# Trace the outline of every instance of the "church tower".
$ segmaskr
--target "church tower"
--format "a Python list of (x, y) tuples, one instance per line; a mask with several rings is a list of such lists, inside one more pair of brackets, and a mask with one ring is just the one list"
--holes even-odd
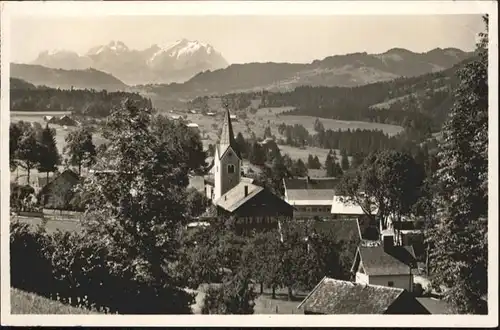
[(226, 110), (219, 143), (216, 145), (214, 159), (214, 201), (218, 199), (228, 191), (235, 187), (240, 182), (241, 172), (241, 155), (239, 151), (234, 137), (229, 110)]

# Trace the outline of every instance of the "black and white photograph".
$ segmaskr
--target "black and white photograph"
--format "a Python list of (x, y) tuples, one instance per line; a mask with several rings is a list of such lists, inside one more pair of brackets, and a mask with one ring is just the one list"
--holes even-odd
[(86, 1), (28, 2), (1, 2), (1, 243), (2, 325), (163, 325), (198, 324), (336, 326), (475, 324), (498, 327), (498, 4), (494, 1), (227, 1), (155, 2)]

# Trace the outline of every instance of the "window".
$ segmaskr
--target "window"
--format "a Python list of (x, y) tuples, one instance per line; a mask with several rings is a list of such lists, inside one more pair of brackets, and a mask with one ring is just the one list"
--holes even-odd
[(227, 166), (228, 170), (228, 174), (229, 173), (231, 174), (235, 172), (235, 166), (231, 164)]
[(394, 282), (393, 281), (389, 281), (388, 284), (389, 287), (393, 287), (394, 286)]

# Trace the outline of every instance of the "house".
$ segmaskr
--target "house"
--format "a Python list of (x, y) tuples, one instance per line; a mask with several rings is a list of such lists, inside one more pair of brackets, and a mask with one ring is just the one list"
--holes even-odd
[(193, 132), (199, 132), (199, 125), (196, 123), (190, 123), (186, 124), (186, 126), (188, 129), (195, 131)]
[(171, 117), (170, 115), (171, 119), (176, 120), (178, 120), (182, 117), (179, 115), (171, 115)]
[(242, 177), (242, 159), (235, 140), (229, 111), (226, 111), (219, 142), (216, 146), (210, 175), (204, 178), (205, 192), (206, 196), (211, 199), (215, 207), (216, 214), (209, 217), (226, 217), (235, 218), (239, 229), (246, 230), (252, 228), (262, 228), (277, 227), (277, 218), (291, 218), (293, 214), (293, 207), (267, 189), (254, 184), (253, 179)]
[(293, 208), (287, 203), (267, 189), (253, 184), (242, 181), (215, 201), (217, 216), (227, 218), (234, 217), (237, 230), (241, 231), (245, 231), (253, 229), (276, 229), (279, 228), (278, 219), (282, 218), (291, 219), (293, 216)]
[(230, 119), (235, 122), (238, 122), (238, 119), (236, 115), (230, 115)]
[(358, 314), (430, 314), (428, 310), (417, 301), (413, 295), (406, 290), (399, 288), (367, 284), (356, 283), (325, 277), (320, 282), (297, 307), (306, 314), (331, 314), (335, 315)]
[(59, 125), (64, 126), (75, 126), (79, 123), (68, 115), (62, 115), (57, 122)]
[(54, 118), (54, 116), (51, 116), (47, 115), (43, 117), (44, 121), (51, 123)]
[(212, 117), (216, 115), (216, 113), (212, 112), (207, 112), (206, 115), (208, 116), (212, 116)]
[(413, 278), (412, 269), (416, 269), (416, 262), (414, 250), (411, 246), (400, 246), (394, 245), (394, 237), (391, 235), (385, 235), (382, 239), (382, 244), (377, 246), (359, 246), (355, 256), (354, 262), (351, 271), (355, 276), (355, 282), (360, 283), (374, 285), (379, 285), (404, 289), (410, 292), (413, 292)]
[(38, 192), (38, 199), (42, 207), (49, 209), (57, 209), (64, 210), (71, 209), (70, 205), (72, 200), (75, 195), (74, 190), (75, 186), (80, 182), (80, 177), (74, 172), (68, 169), (56, 176)]
[(285, 191), (285, 201), (295, 207), (294, 216), (295, 219), (303, 219), (315, 217), (322, 217), (331, 218), (332, 199), (335, 194), (335, 188), (338, 182), (338, 179), (333, 177), (317, 178), (306, 177), (304, 178), (284, 178), (283, 180)]
[(361, 230), (363, 239), (368, 240), (378, 240), (380, 236), (375, 217), (374, 217), (378, 212), (377, 208), (373, 208), (369, 210), (374, 216), (371, 217), (367, 215), (361, 206), (346, 196), (334, 195), (332, 200), (331, 211), (332, 218), (337, 219), (341, 218), (348, 219), (357, 219)]

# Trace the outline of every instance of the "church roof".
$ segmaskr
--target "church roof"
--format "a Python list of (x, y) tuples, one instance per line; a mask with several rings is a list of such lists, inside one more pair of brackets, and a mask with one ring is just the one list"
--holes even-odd
[(230, 110), (226, 110), (222, 127), (222, 131), (219, 142), (217, 146), (219, 159), (222, 158), (226, 151), (231, 147), (238, 157), (241, 159), (241, 156), (235, 139), (231, 121), (231, 117), (229, 111)]

